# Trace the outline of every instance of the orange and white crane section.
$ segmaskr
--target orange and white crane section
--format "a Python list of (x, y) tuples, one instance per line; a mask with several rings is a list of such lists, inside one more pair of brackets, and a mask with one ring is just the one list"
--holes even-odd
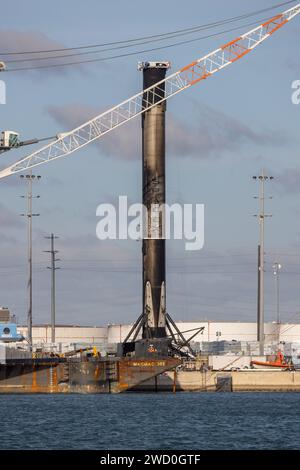
[(300, 4), (275, 16), (257, 27), (222, 46), (216, 50), (184, 67), (178, 71), (168, 76), (163, 80), (124, 101), (69, 132), (58, 135), (56, 140), (46, 145), (8, 167), (0, 171), (0, 179), (11, 175), (71, 154), (143, 113), (154, 106), (164, 101), (239, 60), (300, 13)]

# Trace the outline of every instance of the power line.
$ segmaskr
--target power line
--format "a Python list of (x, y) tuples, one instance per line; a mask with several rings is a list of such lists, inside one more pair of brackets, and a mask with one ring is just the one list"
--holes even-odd
[[(188, 34), (194, 34), (202, 29), (197, 30), (193, 31), (187, 33), (175, 34), (162, 39), (161, 38), (157, 39), (150, 40), (134, 43), (136, 44), (129, 44), (121, 46), (106, 48), (105, 49), (88, 51), (76, 53), (51, 56), (32, 58), (33, 57), (23, 59), (7, 60), (6, 59), (5, 64), (13, 63), (26, 62), (30, 62), (34, 61), (35, 62), (43, 60), (48, 60), (59, 59), (69, 57), (75, 57), (85, 55), (94, 54), (129, 48), (151, 43), (158, 42), (187, 35)], [(212, 36), (210, 35), (191, 40), (191, 41), (195, 40), (196, 41), (201, 39), (205, 39)], [(168, 46), (160, 46), (163, 47), (172, 47), (172, 45)], [(221, 32), (217, 34), (221, 34)], [(240, 28), (241, 26), (237, 27)]]
[[(93, 63), (106, 61), (110, 60), (114, 60), (120, 58), (132, 56), (165, 49), (188, 44), (202, 40), (222, 35), (230, 32), (235, 31), (241, 28), (249, 26), (256, 25), (258, 20), (255, 21), (237, 26), (239, 27), (232, 28), (208, 35), (199, 37), (192, 39), (178, 42), (148, 49), (130, 52), (124, 54), (120, 54), (98, 58), (96, 58), (85, 60), (80, 60), (73, 62), (49, 64), (39, 66), (19, 67), (5, 70), (6, 73), (10, 72), (25, 71), (71, 66), (76, 65), (80, 65), (86, 63)], [(71, 55), (61, 55), (62, 56), (57, 56), (41, 58), (34, 59), (34, 58), (21, 60), (11, 61), (7, 62), (18, 62), (44, 60), (49, 60), (58, 59), (70, 56)], [(83, 54), (92, 53), (90, 52), (83, 52), (85, 53), (72, 54), (71, 56), (75, 56)], [(102, 53), (103, 51), (93, 51), (93, 53)], [(228, 24), (229, 20), (223, 22), (223, 24)], [(264, 21), (270, 18), (264, 18), (260, 21)], [(252, 14), (247, 16), (253, 16)], [(149, 42), (155, 42), (154, 40)], [(119, 49), (118, 47), (113, 49)], [(43, 51), (39, 51), (40, 53)], [(222, 23), (218, 24), (221, 25)]]
[(245, 14), (210, 23), (182, 29), (175, 30), (170, 32), (144, 36), (117, 41), (101, 43), (99, 44), (82, 45), (78, 46), (62, 48), (37, 50), (13, 52), (0, 52), (1, 56), (20, 55), (61, 52), (66, 51), (87, 49), (131, 43), (135, 43), (143, 40), (161, 38), (169, 38), (169, 36), (174, 37), (175, 35), (190, 34), (196, 31), (208, 29), (225, 24), (237, 21), (261, 14), (296, 2), (296, 0), (289, 0), (291, 1), (282, 2), (269, 7)]
[[(11, 72), (33, 70), (53, 68), (71, 66), (76, 65), (80, 65), (86, 63), (93, 63), (100, 62), (137, 55), (156, 51), (170, 48), (195, 42), (217, 36), (240, 29), (241, 28), (257, 24), (257, 22), (251, 22), (240, 26), (209, 35), (196, 38), (189, 40), (177, 42), (175, 43), (153, 48), (130, 52), (123, 54), (121, 54), (99, 58), (78, 61), (74, 62), (70, 62), (57, 64), (50, 64), (38, 66), (22, 67), (7, 69), (3, 72), (7, 73)], [(51, 58), (48, 58), (49, 61)]]
[[(164, 41), (170, 39), (188, 35), (190, 34), (194, 34), (199, 31), (213, 28), (210, 26), (208, 27), (200, 26), (190, 29), (192, 30), (182, 30), (187, 32), (173, 33), (175, 34), (169, 33), (164, 34), (167, 37), (159, 37), (154, 39), (150, 39), (143, 41), (139, 41), (133, 44), (118, 45), (118, 46), (106, 48), (99, 50), (93, 50), (68, 54), (50, 56), (33, 58), (32, 57), (23, 59), (6, 60), (5, 62), (6, 64), (13, 63), (51, 60), (55, 59), (59, 59), (63, 58), (94, 54), (135, 47), (137, 46), (151, 43)], [(226, 20), (216, 23), (214, 27), (232, 23), (248, 17), (254, 16), (256, 14), (250, 14), (231, 20)], [(196, 40), (205, 39), (212, 36), (207, 36), (205, 37), (193, 39)], [(94, 45), (85, 47), (90, 47), (95, 48), (98, 46)], [(71, 50), (75, 50), (72, 47)], [(103, 47), (99, 45), (98, 47)]]

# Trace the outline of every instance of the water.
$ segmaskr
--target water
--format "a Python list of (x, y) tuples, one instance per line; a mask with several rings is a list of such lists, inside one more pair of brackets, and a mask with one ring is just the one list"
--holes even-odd
[(196, 449), (300, 449), (300, 394), (294, 393), (185, 393), (171, 394), (158, 394), (83, 395), (0, 395), (1, 425), (0, 449), (162, 449), (167, 450)]

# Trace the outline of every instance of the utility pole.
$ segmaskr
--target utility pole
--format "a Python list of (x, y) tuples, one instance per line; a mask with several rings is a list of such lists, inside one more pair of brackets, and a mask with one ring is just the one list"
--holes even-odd
[(257, 268), (257, 340), (259, 340), (259, 330), (258, 328), (260, 315), (261, 309), (260, 304), (261, 306), (261, 247), (262, 246), (258, 245)]
[(32, 183), (35, 179), (38, 180), (42, 177), (31, 174), (33, 173), (30, 170), (29, 174), (21, 175), (20, 178), (25, 180), (27, 184), (27, 195), (22, 197), (27, 199), (27, 212), (20, 215), (26, 217), (27, 217), (27, 244), (28, 276), (28, 281), (27, 286), (28, 296), (27, 319), (27, 334), (30, 350), (32, 350), (32, 303), (33, 294), (32, 283), (32, 218), (41, 214), (32, 213), (32, 198), (40, 198), (40, 196), (33, 196), (32, 187)]
[(254, 215), (258, 217), (259, 225), (259, 235), (258, 258), (258, 281), (257, 324), (257, 340), (259, 343), (259, 347), (260, 355), (264, 355), (264, 342), (265, 338), (264, 331), (264, 280), (265, 256), (264, 248), (265, 230), (264, 226), (266, 217), (272, 217), (272, 215), (265, 214), (265, 182), (270, 181), (274, 179), (274, 177), (265, 175), (264, 168), (259, 176), (253, 176), (254, 180), (259, 181), (259, 196), (254, 197), (259, 200), (259, 214)]
[(61, 268), (56, 267), (56, 262), (61, 260), (55, 257), (58, 252), (54, 247), (54, 243), (55, 239), (59, 238), (52, 233), (49, 237), (45, 237), (46, 239), (50, 239), (50, 250), (44, 252), (50, 253), (51, 261), (51, 266), (46, 268), (51, 270), (51, 343), (54, 344), (55, 342), (55, 335), (56, 315), (56, 277), (55, 275), (57, 270)]

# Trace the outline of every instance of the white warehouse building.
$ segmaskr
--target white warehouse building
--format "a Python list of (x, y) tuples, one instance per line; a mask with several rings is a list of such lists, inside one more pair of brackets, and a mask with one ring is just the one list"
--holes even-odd
[[(189, 322), (182, 322), (175, 322), (179, 330), (188, 338), (194, 334), (198, 328), (204, 327), (203, 331), (192, 339), (196, 342), (230, 341), (251, 342), (255, 342), (257, 337), (257, 324), (255, 323), (209, 321)], [(107, 344), (112, 345), (124, 341), (130, 330), (133, 325), (115, 324), (111, 324), (103, 327), (97, 326), (57, 325), (55, 333), (56, 343), (61, 344), (63, 346), (86, 343), (91, 344)], [(279, 341), (283, 343), (300, 343), (300, 324), (287, 324), (265, 323), (265, 342), (270, 343), (275, 341)], [(33, 327), (33, 344), (49, 344), (51, 341), (51, 325), (37, 325)], [(27, 335), (27, 327), (19, 327), (18, 330), (25, 338)]]

